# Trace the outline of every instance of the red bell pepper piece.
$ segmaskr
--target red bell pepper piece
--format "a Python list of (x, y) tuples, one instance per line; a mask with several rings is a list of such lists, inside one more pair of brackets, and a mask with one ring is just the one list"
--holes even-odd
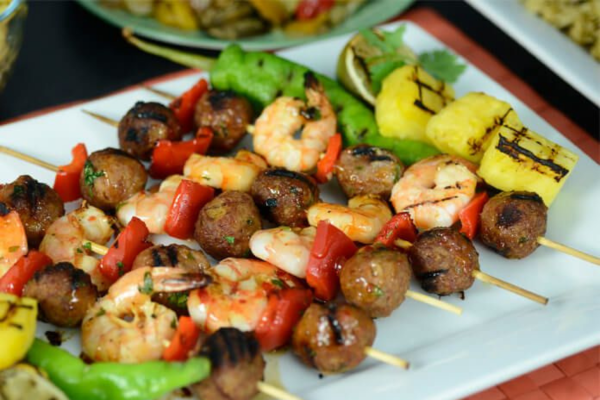
[(168, 347), (163, 351), (163, 359), (167, 361), (186, 361), (195, 348), (201, 331), (196, 326), (191, 317), (187, 316), (180, 316), (178, 326), (176, 332)]
[(64, 202), (69, 202), (81, 198), (80, 186), (79, 181), (81, 173), (84, 167), (85, 162), (88, 156), (87, 149), (83, 143), (79, 143), (71, 150), (73, 158), (71, 163), (63, 166), (59, 166), (55, 179), (53, 188), (59, 195)]
[(133, 217), (129, 223), (119, 235), (113, 244), (108, 250), (107, 254), (101, 259), (100, 266), (100, 270), (104, 276), (113, 282), (125, 273), (129, 272), (136, 257), (140, 252), (153, 245), (146, 241), (149, 231), (144, 222), (137, 217)]
[(173, 202), (168, 212), (164, 227), (165, 232), (173, 237), (181, 239), (188, 239), (193, 235), (195, 223), (199, 213), (204, 205), (214, 198), (214, 188), (205, 186), (190, 180), (184, 179), (179, 185), (176, 191)]
[(326, 221), (319, 221), (315, 238), (307, 266), (306, 275), (306, 282), (313, 288), (316, 298), (327, 301), (333, 299), (338, 291), (339, 285), (339, 279), (336, 265), (352, 256), (358, 249), (352, 240), (342, 231)]
[(307, 20), (312, 19), (324, 12), (332, 8), (336, 0), (302, 0), (298, 5), (295, 11), (295, 15), (298, 20)]
[(195, 138), (189, 141), (179, 141), (175, 142), (166, 140), (159, 140), (154, 148), (152, 156), (152, 161), (149, 172), (152, 177), (156, 179), (163, 179), (174, 174), (182, 174), (185, 163), (192, 154), (205, 154), (209, 147), (213, 137), (213, 133), (210, 128), (204, 127), (199, 129)]
[(297, 288), (286, 288), (272, 292), (269, 296), (267, 307), (263, 313), (255, 330), (255, 335), (263, 351), (269, 351), (285, 345), (291, 337), (294, 327), (300, 319), (302, 314), (312, 302), (312, 294), (309, 289)]
[(173, 111), (180, 124), (182, 132), (190, 132), (194, 126), (194, 113), (197, 102), (208, 89), (208, 82), (204, 79), (200, 79), (194, 86), (185, 92), (179, 97), (171, 102), (169, 106)]
[(342, 148), (342, 137), (339, 133), (332, 136), (329, 140), (327, 150), (323, 158), (317, 162), (317, 171), (315, 174), (315, 179), (320, 183), (325, 183), (330, 180), (332, 175), (335, 163), (338, 158)]
[(38, 271), (49, 265), (52, 265), (52, 260), (48, 256), (41, 252), (32, 249), (27, 255), (20, 258), (0, 279), (0, 292), (8, 293), (21, 296), (25, 285), (33, 276)]
[(375, 240), (377, 242), (384, 244), (385, 246), (392, 247), (396, 239), (401, 239), (412, 243), (417, 239), (418, 231), (411, 218), (409, 213), (406, 212), (402, 212), (397, 214), (390, 220), (386, 223), (379, 233)]
[(460, 232), (466, 235), (471, 241), (475, 236), (479, 226), (481, 212), (485, 204), (488, 200), (488, 194), (484, 191), (476, 195), (466, 207), (459, 212), (459, 219), (461, 223)]

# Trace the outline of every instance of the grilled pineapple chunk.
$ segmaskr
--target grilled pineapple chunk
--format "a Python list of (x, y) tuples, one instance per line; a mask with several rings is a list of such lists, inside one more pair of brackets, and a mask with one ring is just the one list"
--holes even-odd
[(484, 153), (502, 125), (506, 124), (517, 129), (521, 129), (523, 125), (510, 104), (483, 93), (471, 92), (449, 104), (429, 120), (426, 129), (426, 135), (440, 151), (459, 156), (473, 162), (479, 163)]
[(3, 349), (0, 353), (0, 370), (10, 366), (23, 358), (34, 340), (37, 312), (37, 303), (35, 299), (29, 298), (20, 298), (10, 294), (0, 293), (0, 339)]
[(454, 94), (453, 89), (442, 81), (438, 81), (418, 66), (408, 65), (393, 71), (383, 82), (382, 89), (377, 97), (375, 111), (377, 123), (381, 134), (385, 136), (416, 140), (431, 143), (425, 132), (426, 125), (432, 116), (453, 100)]
[(578, 156), (569, 150), (556, 144), (536, 133), (525, 128), (516, 129), (507, 125), (503, 125), (484, 154), (477, 172), (488, 184), (503, 191), (522, 190), (532, 191), (541, 196), (547, 206), (551, 204), (568, 177), (578, 160)]

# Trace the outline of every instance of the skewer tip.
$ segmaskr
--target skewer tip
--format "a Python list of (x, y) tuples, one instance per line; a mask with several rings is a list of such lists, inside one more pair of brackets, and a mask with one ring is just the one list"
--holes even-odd
[(302, 400), (301, 398), (288, 392), (283, 389), (261, 381), (257, 382), (257, 388), (260, 392), (277, 399), (282, 400)]
[(366, 355), (373, 358), (390, 365), (404, 369), (408, 370), (410, 366), (409, 362), (399, 357), (381, 351), (368, 346), (364, 350)]

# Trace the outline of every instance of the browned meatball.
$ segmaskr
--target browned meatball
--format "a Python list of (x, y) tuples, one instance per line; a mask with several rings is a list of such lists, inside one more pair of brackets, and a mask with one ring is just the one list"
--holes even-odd
[(421, 283), (422, 288), (428, 292), (442, 296), (465, 291), (474, 283), (473, 271), (479, 270), (478, 253), (470, 240), (456, 229), (448, 228), (434, 228), (420, 234), (409, 250), (409, 260), (416, 277)]
[(319, 188), (313, 178), (303, 173), (288, 171), (284, 169), (270, 169), (262, 172), (255, 180), (251, 188), (251, 195), (264, 216), (269, 220), (281, 226), (300, 227), (308, 225), (306, 212), (308, 208), (319, 200)]
[(385, 199), (389, 199), (393, 186), (400, 178), (404, 169), (404, 165), (394, 154), (387, 150), (365, 144), (360, 144), (345, 149), (341, 154), (335, 166), (334, 172), (345, 194), (350, 198), (360, 195), (375, 194)]
[(480, 237), (483, 243), (506, 258), (520, 259), (530, 255), (539, 245), (536, 238), (545, 235), (547, 219), (547, 208), (540, 196), (533, 192), (520, 191), (516, 192), (503, 192), (491, 198), (485, 205), (481, 214), (481, 224)]
[(32, 247), (37, 247), (43, 238), (48, 227), (57, 219), (64, 215), (64, 205), (59, 195), (49, 186), (34, 179), (30, 176), (26, 175), (22, 175), (13, 182), (0, 187), (0, 203), (10, 210), (15, 210), (18, 214), (24, 226), (29, 246)]
[(345, 304), (340, 305), (330, 304), (325, 305), (314, 303), (305, 311), (299, 323), (295, 327), (292, 339), (293, 350), (304, 363), (326, 373), (342, 372), (356, 367), (365, 357), (365, 347), (373, 345), (377, 328), (367, 313), (356, 307)]
[(192, 390), (198, 398), (205, 400), (251, 400), (258, 392), (257, 383), (263, 379), (264, 374), (265, 362), (260, 351), (259, 345), (252, 333), (245, 333), (233, 328), (221, 328), (211, 335), (203, 344), (200, 355), (210, 358), (211, 365), (211, 376), (192, 386)]
[(194, 117), (197, 127), (210, 127), (214, 134), (211, 144), (211, 150), (218, 152), (227, 152), (232, 150), (243, 138), (247, 132), (247, 126), (253, 122), (253, 111), (251, 105), (247, 99), (231, 91), (224, 91), (210, 90), (203, 95), (197, 103)]
[(126, 200), (138, 192), (143, 190), (147, 181), (147, 173), (142, 164), (137, 159), (118, 149), (107, 148), (93, 153), (87, 159), (80, 177), (80, 184), (82, 196), (89, 204), (106, 211), (116, 208), (118, 204)]
[(179, 123), (172, 110), (162, 104), (154, 102), (143, 102), (139, 101), (126, 114), (121, 120), (118, 127), (119, 145), (122, 150), (135, 157), (144, 160), (149, 160), (156, 142), (163, 139), (173, 141), (181, 140), (183, 132), (181, 132)]
[(37, 299), (40, 313), (40, 319), (61, 327), (75, 327), (79, 326), (87, 310), (96, 303), (97, 293), (96, 287), (91, 282), (90, 276), (82, 270), (75, 268), (71, 263), (62, 262), (53, 266), (49, 266), (35, 273), (33, 278), (25, 285), (23, 295)]
[(393, 250), (381, 245), (364, 247), (344, 263), (340, 275), (341, 289), (346, 300), (350, 303), (366, 311), (372, 318), (388, 316), (403, 302), (410, 283), (411, 271), (407, 256), (399, 251)]
[(249, 240), (253, 233), (261, 229), (262, 225), (259, 212), (250, 195), (246, 193), (237, 191), (225, 191), (205, 205), (199, 214), (195, 227), (194, 237), (206, 253), (217, 259), (229, 257), (246, 257), (250, 255)]

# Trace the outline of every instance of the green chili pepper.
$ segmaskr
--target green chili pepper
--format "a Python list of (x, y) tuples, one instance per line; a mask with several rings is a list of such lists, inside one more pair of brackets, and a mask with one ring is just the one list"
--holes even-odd
[[(221, 52), (217, 60), (148, 43), (126, 33), (127, 40), (144, 51), (157, 55), (186, 66), (210, 71), (211, 83), (214, 88), (220, 90), (232, 90), (248, 98), (257, 110), (261, 110), (280, 96), (305, 98), (304, 87), (304, 74), (310, 70), (306, 67), (269, 53), (257, 52), (246, 52), (238, 45), (230, 45)], [(390, 150), (395, 154), (407, 165), (432, 155), (440, 153), (432, 146), (422, 142), (385, 137), (379, 134), (374, 114), (368, 106), (348, 92), (334, 80), (319, 74), (315, 74), (324, 87), (325, 91), (337, 114), (339, 128), (346, 146), (364, 143)]]
[(210, 364), (207, 359), (196, 357), (183, 363), (156, 361), (134, 364), (123, 364), (107, 362), (86, 364), (80, 359), (61, 349), (40, 340), (36, 338), (27, 355), (27, 362), (46, 371), (51, 381), (58, 387), (72, 400), (149, 400), (158, 398), (175, 389), (195, 383), (210, 375)]

